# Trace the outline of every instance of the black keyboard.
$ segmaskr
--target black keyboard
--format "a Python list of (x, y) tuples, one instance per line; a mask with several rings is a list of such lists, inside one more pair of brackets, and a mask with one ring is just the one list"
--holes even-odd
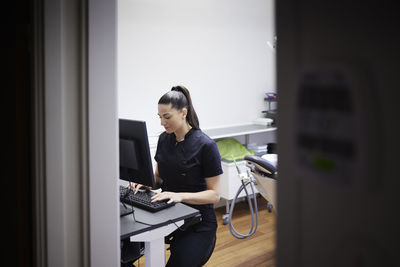
[(174, 201), (171, 203), (167, 203), (168, 200), (163, 201), (151, 202), (151, 198), (155, 193), (151, 191), (139, 191), (135, 194), (134, 195), (134, 191), (124, 186), (120, 186), (120, 201), (127, 204), (138, 207), (151, 212), (156, 212), (158, 211), (169, 207), (175, 205)]

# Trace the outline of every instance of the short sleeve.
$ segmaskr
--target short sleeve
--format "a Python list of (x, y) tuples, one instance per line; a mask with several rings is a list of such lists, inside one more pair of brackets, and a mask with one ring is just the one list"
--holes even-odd
[(155, 161), (158, 162), (159, 162), (160, 157), (159, 153), (160, 155), (159, 145), (160, 147), (160, 140), (158, 140), (156, 152), (154, 158)]
[(162, 152), (162, 144), (164, 139), (165, 141), (165, 132), (161, 134), (158, 139), (157, 144), (156, 152), (154, 158), (155, 161), (158, 162), (160, 161), (161, 155), (160, 155)]
[(219, 151), (217, 146), (215, 142), (211, 141), (204, 145), (204, 147), (202, 153), (202, 155), (203, 177), (207, 178), (208, 177), (213, 177), (222, 174), (223, 172), (221, 165), (221, 159)]

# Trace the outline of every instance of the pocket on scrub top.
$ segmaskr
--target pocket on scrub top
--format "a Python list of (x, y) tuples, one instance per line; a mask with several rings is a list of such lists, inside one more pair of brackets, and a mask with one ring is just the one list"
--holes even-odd
[(180, 171), (181, 176), (192, 176), (196, 173), (200, 171), (200, 164), (199, 160), (195, 158), (190, 158), (192, 159), (185, 159), (181, 162), (181, 166)]

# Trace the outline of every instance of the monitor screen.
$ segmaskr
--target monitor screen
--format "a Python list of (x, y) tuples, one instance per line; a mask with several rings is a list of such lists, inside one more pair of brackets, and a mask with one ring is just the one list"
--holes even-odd
[(119, 119), (119, 139), (120, 173), (120, 179), (145, 185), (154, 188), (155, 186), (154, 176), (150, 151), (149, 146), (146, 124), (145, 121)]

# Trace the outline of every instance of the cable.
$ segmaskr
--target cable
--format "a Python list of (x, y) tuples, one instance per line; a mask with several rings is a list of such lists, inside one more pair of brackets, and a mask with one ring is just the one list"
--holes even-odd
[[(254, 234), (258, 226), (258, 209), (256, 197), (254, 190), (254, 180), (251, 176), (248, 170), (247, 170), (249, 181), (245, 182), (242, 178), (241, 181), (242, 185), (239, 188), (232, 202), (229, 213), (229, 227), (231, 234), (235, 237), (239, 239), (243, 239), (250, 236)], [(251, 216), (251, 226), (248, 233), (246, 234), (242, 234), (237, 231), (234, 227), (232, 221), (232, 216), (235, 204), (236, 201), (238, 197), (243, 190), (245, 191), (250, 210)], [(250, 184), (251, 189), (254, 203), (253, 204), (250, 198), (250, 197), (246, 187)], [(235, 160), (234, 160), (239, 176), (242, 176), (239, 174), (241, 174)]]
[(133, 219), (135, 222), (143, 224), (149, 226), (154, 226), (157, 224), (150, 224), (140, 221), (136, 220), (135, 215), (135, 211), (132, 205), (132, 213)]
[(168, 222), (173, 223), (177, 228), (178, 229), (181, 231), (185, 231), (185, 229), (177, 225), (174, 221), (170, 220), (168, 220)]
[[(133, 206), (134, 205), (131, 205), (132, 213), (133, 220), (138, 223), (139, 223), (149, 226), (154, 226), (154, 224), (150, 224), (136, 220), (135, 215), (135, 210)], [(134, 192), (133, 191), (129, 185), (129, 188), (125, 194), (124, 195), (124, 199), (130, 192)], [(126, 207), (125, 204), (124, 206)]]

